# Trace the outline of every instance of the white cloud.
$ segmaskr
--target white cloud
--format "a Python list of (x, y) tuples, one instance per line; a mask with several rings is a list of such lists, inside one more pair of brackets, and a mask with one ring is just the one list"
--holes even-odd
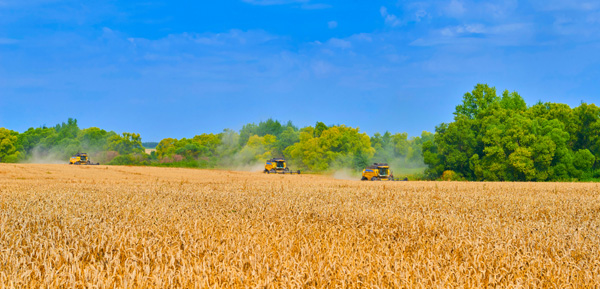
[(564, 11), (568, 10), (577, 11), (594, 11), (600, 9), (600, 3), (597, 1), (576, 1), (554, 0), (534, 0), (533, 3), (536, 8), (543, 11)]
[(425, 2), (409, 1), (401, 5), (402, 11), (410, 11), (414, 12), (414, 18), (408, 19), (411, 21), (419, 21), (425, 17), (446, 18), (453, 18), (462, 21), (480, 21), (485, 22), (496, 21), (509, 18), (517, 13), (517, 8), (524, 8), (519, 6), (518, 0), (494, 0), (484, 1), (462, 0), (436, 0), (434, 1)]
[(426, 10), (422, 9), (415, 11), (415, 21), (419, 22), (424, 18), (428, 16), (428, 14)]
[(510, 23), (494, 25), (487, 25), (477, 23), (443, 27), (433, 31), (423, 37), (413, 41), (410, 45), (421, 46), (435, 46), (439, 45), (460, 46), (469, 45), (476, 49), (486, 45), (497, 47), (509, 46), (530, 45), (535, 44), (533, 25), (528, 23)]
[(19, 41), (15, 39), (7, 38), (0, 38), (0, 45), (6, 45), (17, 44)]
[(172, 34), (160, 39), (155, 40), (143, 38), (122, 37), (121, 43), (113, 43), (112, 46), (124, 46), (124, 50), (133, 53), (130, 57), (136, 58), (149, 63), (176, 63), (182, 61), (201, 61), (201, 59), (210, 59), (211, 61), (227, 63), (242, 63), (246, 61), (253, 61), (261, 57), (269, 58), (270, 53), (276, 54), (282, 51), (276, 46), (284, 40), (278, 37), (259, 30), (253, 31), (232, 30), (225, 33), (190, 33)]
[(4, 0), (0, 1), (0, 8), (3, 7), (13, 8), (16, 7), (22, 7), (26, 6), (28, 7), (41, 5), (51, 3), (63, 2), (63, 0), (31, 0), (27, 1), (15, 0)]
[(389, 13), (387, 7), (383, 6), (380, 9), (380, 13), (383, 18), (384, 18), (386, 25), (393, 27), (396, 27), (401, 25), (403, 23), (398, 18), (396, 15), (392, 14)]
[(298, 8), (308, 10), (318, 10), (331, 8), (332, 6), (328, 4), (318, 3), (310, 3), (310, 0), (242, 0), (243, 2), (254, 5), (263, 6), (283, 5), (294, 4), (302, 4), (296, 7)]
[(590, 24), (600, 24), (600, 13), (593, 13), (595, 14), (591, 14), (586, 18), (586, 22), (588, 22)]
[(327, 9), (332, 8), (332, 6), (328, 4), (324, 4), (320, 3), (313, 4), (305, 3), (300, 6), (301, 9), (308, 10), (316, 10)]
[(481, 24), (464, 24), (466, 25), (453, 26), (444, 28), (440, 30), (441, 35), (448, 37), (453, 37), (468, 34), (483, 34), (487, 31), (486, 30), (485, 26)]
[(373, 39), (369, 33), (362, 33), (358, 34), (354, 34), (348, 38), (352, 41), (368, 42), (372, 42), (373, 40)]
[(248, 3), (254, 5), (266, 6), (275, 5), (294, 4), (297, 3), (307, 3), (310, 1), (308, 0), (242, 0), (243, 2)]
[(446, 14), (457, 17), (461, 16), (465, 13), (466, 9), (464, 3), (461, 1), (457, 0), (453, 0), (449, 2), (445, 9)]
[(399, 16), (389, 12), (388, 8), (384, 6), (380, 7), (380, 15), (384, 20), (386, 25), (390, 27), (399, 27), (411, 22), (420, 22), (424, 19), (430, 17), (430, 15), (426, 9), (428, 5), (418, 2), (420, 3), (411, 3), (403, 6), (402, 9), (404, 16)]
[(336, 38), (332, 38), (326, 43), (335, 48), (348, 49), (352, 47), (352, 43), (350, 41), (342, 39)]
[(331, 64), (325, 61), (320, 60), (312, 62), (310, 66), (310, 67), (313, 73), (318, 77), (322, 77), (326, 76), (335, 70), (335, 67)]
[(337, 28), (338, 24), (338, 22), (336, 21), (329, 21), (328, 24), (329, 29), (332, 29)]

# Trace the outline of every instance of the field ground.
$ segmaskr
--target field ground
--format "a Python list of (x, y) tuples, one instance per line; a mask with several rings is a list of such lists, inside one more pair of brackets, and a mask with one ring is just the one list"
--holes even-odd
[(400, 287), (413, 288), (452, 287), (535, 287), (576, 288), (600, 286), (600, 190), (599, 184), (539, 183), (370, 182), (338, 180), (322, 176), (302, 175), (266, 175), (254, 173), (170, 168), (1, 164), (0, 169), (0, 288), (47, 287), (55, 288), (112, 287), (138, 288), (200, 287)]

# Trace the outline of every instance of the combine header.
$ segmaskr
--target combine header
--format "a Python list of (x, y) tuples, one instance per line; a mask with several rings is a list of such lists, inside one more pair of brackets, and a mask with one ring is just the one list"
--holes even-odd
[(72, 165), (99, 165), (99, 163), (91, 163), (89, 159), (87, 153), (77, 153), (77, 154), (71, 157), (70, 160), (69, 164)]
[(263, 172), (269, 174), (273, 173), (280, 174), (295, 174), (293, 173), (300, 174), (300, 170), (295, 171), (291, 171), (287, 166), (285, 159), (281, 158), (272, 158), (274, 159), (267, 160), (266, 163), (265, 168)]

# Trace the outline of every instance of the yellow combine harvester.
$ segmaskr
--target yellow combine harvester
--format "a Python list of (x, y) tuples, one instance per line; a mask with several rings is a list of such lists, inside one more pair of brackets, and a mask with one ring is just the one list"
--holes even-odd
[(361, 180), (365, 181), (369, 180), (373, 181), (384, 180), (394, 181), (394, 176), (387, 163), (374, 163), (373, 165), (369, 166), (362, 171), (362, 176)]
[(286, 174), (300, 174), (300, 170), (295, 171), (291, 171), (287, 166), (285, 159), (281, 158), (272, 158), (274, 159), (267, 160), (265, 166), (265, 168), (263, 172), (268, 174), (273, 173)]
[(70, 160), (69, 164), (72, 165), (99, 165), (99, 163), (91, 163), (89, 159), (87, 153), (77, 153), (77, 154), (71, 157)]

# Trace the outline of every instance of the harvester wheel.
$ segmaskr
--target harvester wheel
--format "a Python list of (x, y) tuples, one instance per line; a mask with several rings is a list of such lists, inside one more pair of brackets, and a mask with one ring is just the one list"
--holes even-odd
[(298, 169), (297, 174), (301, 174), (301, 171), (299, 170)]
[(271, 173), (275, 173), (278, 172), (274, 169), (271, 169), (270, 172)]
[(361, 181), (366, 181), (369, 179), (363, 176), (361, 179)]
[(371, 181), (378, 181), (379, 179), (377, 177), (373, 177), (372, 176)]
[(284, 170), (284, 172), (289, 172), (289, 168), (286, 167)]

